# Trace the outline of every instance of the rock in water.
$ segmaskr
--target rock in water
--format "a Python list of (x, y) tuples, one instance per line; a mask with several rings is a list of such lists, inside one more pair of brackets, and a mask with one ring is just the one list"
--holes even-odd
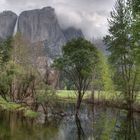
[(17, 19), (17, 15), (14, 13), (10, 11), (5, 11), (1, 13), (0, 14), (0, 37), (1, 39), (5, 39), (13, 35), (14, 30)]

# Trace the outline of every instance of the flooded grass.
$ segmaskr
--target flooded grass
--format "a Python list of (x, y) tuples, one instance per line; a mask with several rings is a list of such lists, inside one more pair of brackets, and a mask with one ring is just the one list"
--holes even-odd
[(5, 100), (1, 97), (0, 98), (0, 106), (2, 110), (11, 111), (16, 112), (14, 111), (23, 112), (23, 114), (25, 117), (36, 118), (39, 114), (36, 112), (35, 112), (29, 108), (29, 107), (24, 105), (24, 106), (20, 104), (13, 102), (9, 102)]

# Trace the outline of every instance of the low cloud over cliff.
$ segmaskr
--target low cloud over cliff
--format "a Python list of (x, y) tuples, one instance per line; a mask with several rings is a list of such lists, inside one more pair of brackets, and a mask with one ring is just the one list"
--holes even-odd
[(25, 10), (33, 9), (37, 8), (41, 8), (47, 6), (51, 6), (54, 8), (55, 8), (58, 19), (61, 26), (61, 27), (66, 28), (70, 26), (74, 26), (78, 28), (81, 28), (84, 34), (89, 38), (97, 37), (102, 36), (107, 33), (107, 19), (109, 16), (109, 14), (113, 7), (114, 3), (115, 0), (47, 0), (49, 1), (45, 0), (0, 0), (0, 11), (7, 10), (11, 10), (17, 13), (18, 14)]

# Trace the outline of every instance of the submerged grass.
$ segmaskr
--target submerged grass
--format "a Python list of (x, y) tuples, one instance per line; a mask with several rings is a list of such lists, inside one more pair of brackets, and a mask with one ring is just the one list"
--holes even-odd
[(29, 110), (25, 110), (24, 115), (26, 117), (34, 118), (38, 117), (39, 113), (37, 112), (31, 111), (33, 110), (27, 109)]
[(26, 106), (24, 106), (20, 104), (18, 104), (14, 102), (8, 102), (1, 97), (0, 98), (0, 105), (1, 109), (7, 110), (10, 111), (23, 111), (23, 113), (25, 117), (36, 118), (39, 114), (36, 112), (35, 112), (28, 107)]
[(0, 98), (0, 107), (6, 110), (15, 110), (21, 108), (21, 105), (13, 102), (8, 102), (1, 97)]

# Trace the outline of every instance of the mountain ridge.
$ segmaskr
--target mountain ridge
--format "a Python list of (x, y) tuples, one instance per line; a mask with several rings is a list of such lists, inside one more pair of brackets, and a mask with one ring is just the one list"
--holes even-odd
[[(70, 27), (66, 29), (62, 29), (59, 24), (55, 11), (55, 9), (51, 7), (45, 7), (41, 9), (37, 9), (29, 10), (21, 12), (19, 16), (18, 16), (13, 12), (12, 11), (4, 12), (0, 13), (0, 38), (5, 39), (11, 36), (13, 36), (13, 34), (19, 33), (27, 40), (32, 43), (43, 42), (47, 51), (48, 49), (51, 57), (54, 58), (61, 54), (61, 49), (64, 44), (69, 40), (73, 38), (80, 37), (84, 37), (84, 36), (81, 30), (74, 27)], [(3, 18), (3, 13), (5, 14), (5, 18)], [(17, 30), (15, 29), (16, 27), (17, 29)]]

